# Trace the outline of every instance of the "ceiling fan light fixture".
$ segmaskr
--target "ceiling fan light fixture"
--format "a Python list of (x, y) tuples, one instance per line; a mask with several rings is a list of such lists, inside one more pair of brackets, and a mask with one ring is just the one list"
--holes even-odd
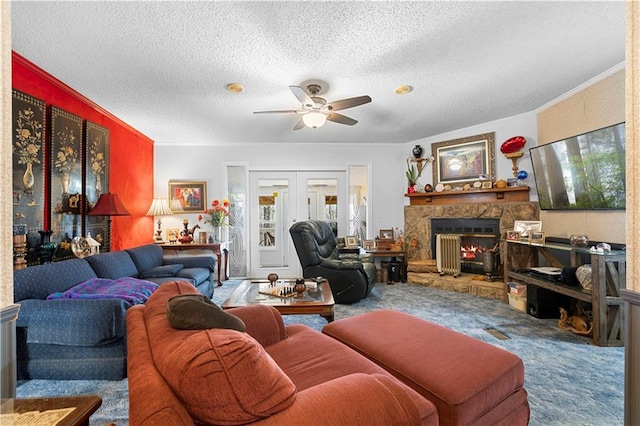
[(313, 128), (317, 128), (321, 127), (325, 124), (327, 120), (327, 116), (320, 112), (312, 111), (302, 116), (302, 120), (307, 127)]
[(235, 93), (239, 93), (243, 92), (244, 88), (241, 84), (237, 83), (229, 83), (228, 85), (227, 83), (226, 89), (230, 92)]
[(410, 93), (413, 89), (413, 87), (409, 85), (400, 85), (402, 86), (398, 86), (395, 90), (395, 93), (399, 95), (402, 95)]

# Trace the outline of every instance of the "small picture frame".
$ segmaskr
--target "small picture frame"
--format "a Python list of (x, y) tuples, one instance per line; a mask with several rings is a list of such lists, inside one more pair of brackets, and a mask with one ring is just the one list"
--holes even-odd
[(516, 178), (511, 178), (507, 179), (507, 187), (513, 187), (517, 186), (518, 182), (518, 179)]
[(493, 185), (492, 181), (482, 181), (482, 189), (492, 189)]
[(514, 223), (514, 231), (520, 232), (523, 238), (528, 238), (530, 232), (542, 231), (542, 221), (527, 221), (515, 220)]
[(520, 241), (521, 239), (521, 233), (517, 231), (513, 230), (510, 230), (506, 232), (506, 239), (509, 241)]
[(364, 240), (363, 243), (363, 248), (366, 250), (371, 250), (375, 248), (375, 240)]
[(394, 233), (393, 229), (381, 229), (379, 235), (380, 238), (383, 239), (394, 239)]
[(167, 229), (166, 232), (166, 237), (168, 242), (171, 243), (175, 243), (178, 239), (179, 238), (180, 230), (176, 228), (174, 229)]
[(530, 245), (534, 245), (543, 246), (545, 243), (545, 233), (541, 231), (531, 231), (529, 234), (529, 243)]
[(348, 248), (354, 248), (358, 247), (358, 241), (356, 236), (347, 236), (345, 239), (345, 247)]

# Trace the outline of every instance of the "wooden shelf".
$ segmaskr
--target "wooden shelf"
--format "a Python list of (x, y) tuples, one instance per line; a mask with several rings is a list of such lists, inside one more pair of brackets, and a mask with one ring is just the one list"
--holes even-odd
[(530, 188), (527, 186), (518, 186), (514, 187), (464, 190), (460, 190), (437, 192), (422, 192), (404, 195), (410, 199), (410, 205), (452, 204), (488, 202), (492, 203), (501, 202), (525, 202), (529, 201), (529, 192)]
[[(553, 243), (542, 246), (529, 245), (524, 242), (507, 240), (506, 245), (506, 256), (504, 256), (504, 272), (505, 292), (507, 281), (514, 280), (536, 286), (580, 300), (591, 304), (593, 316), (593, 343), (599, 346), (624, 346), (623, 314), (624, 308), (620, 290), (626, 288), (626, 252), (618, 250), (604, 253), (600, 252), (592, 252), (587, 249), (573, 247), (569, 244)], [(510, 249), (518, 245), (528, 246), (531, 251), (527, 259), (535, 262), (537, 258), (537, 253), (542, 254), (548, 262), (557, 267), (566, 266), (557, 261), (549, 250), (557, 250), (570, 251), (571, 267), (579, 267), (582, 263), (582, 254), (589, 254), (592, 273), (591, 291), (586, 291), (579, 287), (566, 285), (557, 281), (548, 280), (518, 269), (535, 266), (530, 264), (519, 264), (516, 258)]]

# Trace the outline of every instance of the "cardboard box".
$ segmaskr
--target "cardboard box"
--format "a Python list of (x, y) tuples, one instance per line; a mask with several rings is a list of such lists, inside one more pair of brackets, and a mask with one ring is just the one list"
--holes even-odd
[(510, 293), (508, 294), (509, 300), (509, 305), (523, 312), (526, 312), (527, 304), (527, 299), (526, 295), (524, 296), (517, 296)]
[(509, 282), (507, 283), (509, 290), (509, 294), (512, 294), (519, 297), (526, 296), (527, 294), (527, 285), (513, 282)]

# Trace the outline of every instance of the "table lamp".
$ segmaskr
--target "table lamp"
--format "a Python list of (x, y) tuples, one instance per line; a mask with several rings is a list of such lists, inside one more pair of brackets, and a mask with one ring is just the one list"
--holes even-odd
[(92, 209), (88, 212), (88, 216), (107, 216), (107, 235), (104, 246), (108, 249), (110, 249), (111, 216), (129, 216), (130, 214), (120, 200), (117, 194), (106, 193), (101, 195)]
[(171, 210), (167, 201), (165, 198), (154, 198), (150, 207), (146, 215), (149, 216), (158, 216), (157, 227), (154, 243), (159, 244), (165, 243), (162, 237), (161, 216), (173, 215), (173, 211)]

